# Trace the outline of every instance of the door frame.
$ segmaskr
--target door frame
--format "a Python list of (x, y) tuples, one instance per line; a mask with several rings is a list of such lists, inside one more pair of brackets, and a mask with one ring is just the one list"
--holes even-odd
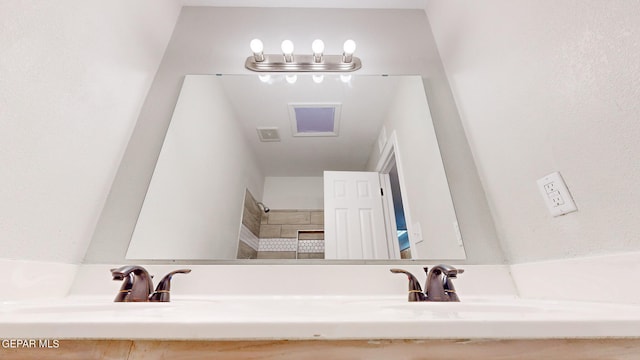
[[(406, 222), (411, 254), (411, 259), (418, 259), (419, 257), (414, 231), (414, 225), (411, 219), (410, 203), (407, 194), (400, 154), (400, 149), (398, 144), (397, 135), (394, 129), (382, 150), (375, 169), (380, 175), (382, 184), (384, 178), (385, 187), (384, 191), (391, 196), (391, 191), (389, 183), (389, 173), (395, 163), (397, 170), (401, 195), (401, 199), (403, 203), (404, 213)], [(393, 255), (400, 259), (399, 245), (396, 230), (396, 226), (395, 215), (393, 209), (393, 203), (386, 200), (388, 196), (383, 196), (383, 215), (385, 218), (386, 236), (389, 249), (397, 249), (397, 254), (394, 250)]]
[(392, 200), (392, 196), (387, 195), (392, 193), (390, 181), (390, 177), (388, 173), (379, 173), (381, 187), (383, 191), (387, 196), (382, 196), (383, 215), (385, 226), (385, 237), (390, 258), (391, 259), (401, 259), (401, 256), (398, 238), (396, 229), (397, 225), (395, 216), (394, 205)]

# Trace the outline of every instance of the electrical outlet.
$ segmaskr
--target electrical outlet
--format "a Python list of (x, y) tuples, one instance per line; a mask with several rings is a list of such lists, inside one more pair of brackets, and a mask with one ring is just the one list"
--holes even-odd
[(556, 191), (549, 194), (548, 195), (549, 199), (553, 205), (555, 208), (564, 204), (564, 201), (562, 196), (559, 191)]
[(556, 182), (551, 182), (544, 185), (544, 189), (547, 194), (550, 194), (554, 192), (557, 192), (557, 187), (555, 183)]
[(559, 172), (554, 172), (542, 178), (537, 181), (541, 194), (550, 212), (554, 217), (577, 211), (577, 208), (566, 185)]

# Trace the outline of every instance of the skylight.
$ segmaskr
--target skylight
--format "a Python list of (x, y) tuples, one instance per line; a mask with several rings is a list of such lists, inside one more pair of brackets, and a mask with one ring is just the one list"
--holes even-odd
[(292, 123), (293, 136), (313, 136), (317, 137), (326, 136), (337, 136), (339, 128), (340, 104), (289, 104), (291, 121)]

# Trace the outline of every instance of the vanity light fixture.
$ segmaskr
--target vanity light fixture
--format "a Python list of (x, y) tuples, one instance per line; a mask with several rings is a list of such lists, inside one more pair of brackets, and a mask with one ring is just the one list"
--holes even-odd
[(245, 63), (245, 67), (250, 70), (258, 72), (351, 72), (361, 68), (361, 60), (353, 55), (356, 48), (356, 42), (350, 39), (343, 44), (343, 51), (342, 55), (324, 55), (325, 46), (324, 42), (319, 39), (314, 40), (311, 47), (312, 53), (309, 55), (294, 55), (294, 45), (292, 41), (288, 40), (284, 40), (281, 44), (282, 54), (263, 54), (264, 47), (262, 42), (258, 39), (253, 39), (250, 43), (250, 49), (254, 55), (247, 58)]

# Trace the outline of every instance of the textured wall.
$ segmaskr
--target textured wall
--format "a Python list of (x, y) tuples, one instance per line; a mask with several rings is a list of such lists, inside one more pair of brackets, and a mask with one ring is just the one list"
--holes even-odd
[(25, 259), (75, 263), (80, 261), (88, 245), (138, 114), (164, 52), (180, 9), (176, 1), (78, 1), (63, 0), (59, 1), (0, 1), (0, 135), (0, 237), (1, 257), (9, 259)]
[[(492, 0), (473, 2), (458, 0), (428, 1), (427, 11), (438, 46), (503, 245), (511, 262), (570, 257), (640, 249), (640, 192), (638, 185), (640, 178), (640, 121), (640, 2), (623, 0), (608, 1)], [(554, 171), (561, 172), (577, 204), (578, 212), (555, 218), (550, 216), (536, 187), (536, 179)]]

